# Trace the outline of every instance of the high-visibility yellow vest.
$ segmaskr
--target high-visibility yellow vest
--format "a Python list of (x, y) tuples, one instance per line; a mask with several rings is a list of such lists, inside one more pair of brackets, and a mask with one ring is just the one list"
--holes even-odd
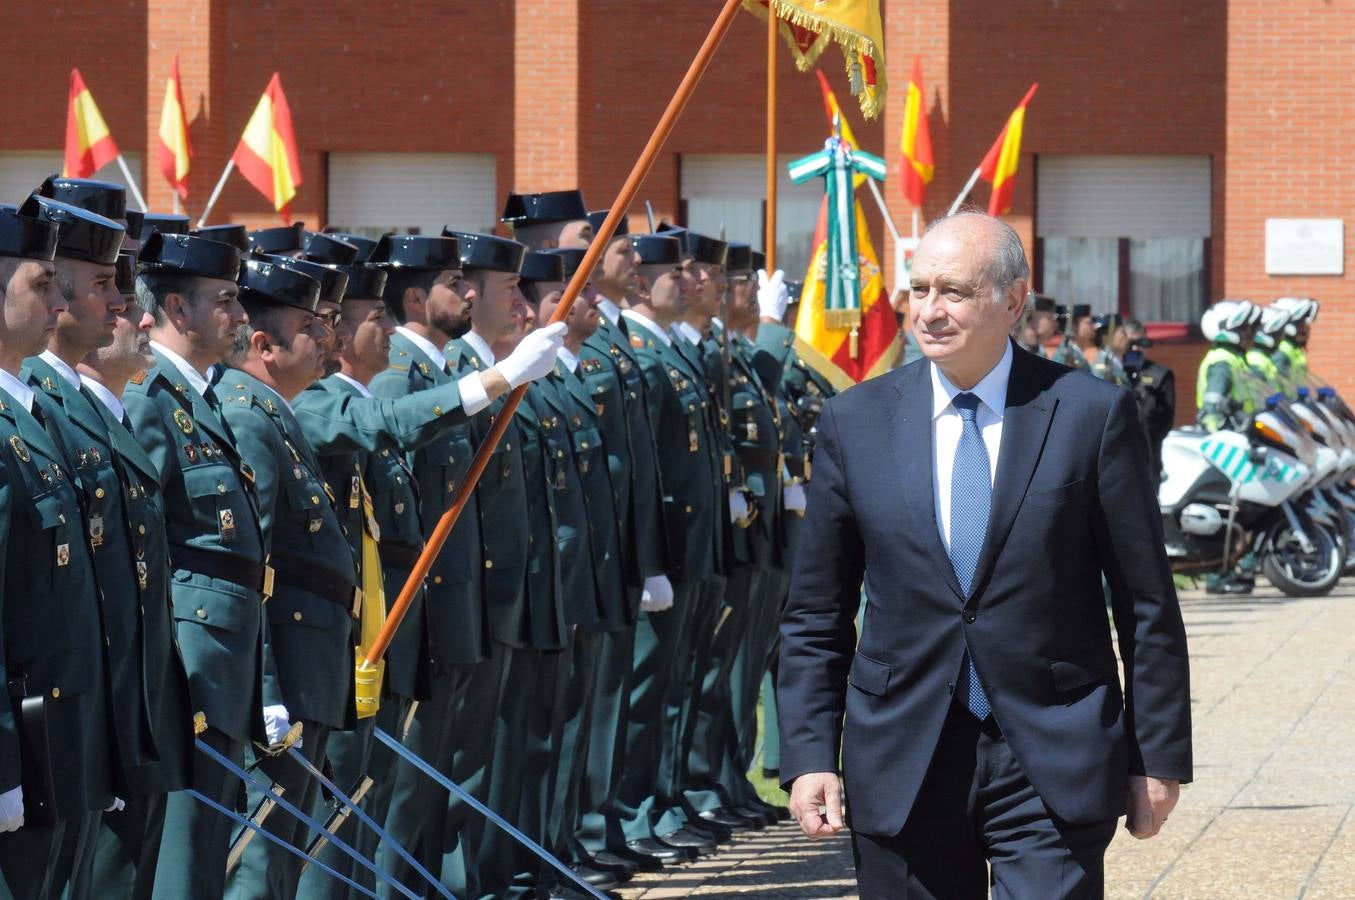
[(1196, 403), (1198, 409), (1204, 407), (1208, 371), (1217, 363), (1226, 363), (1230, 368), (1232, 375), (1229, 393), (1230, 398), (1242, 404), (1244, 410), (1250, 412), (1251, 403), (1240, 390), (1239, 376), (1247, 370), (1247, 361), (1238, 348), (1224, 345), (1214, 345), (1205, 356), (1199, 367), (1197, 380)]
[(1278, 369), (1270, 357), (1263, 349), (1253, 348), (1246, 353), (1246, 362), (1255, 373), (1266, 380), (1269, 385), (1277, 386), (1279, 377)]
[(1278, 348), (1290, 361), (1290, 377), (1296, 384), (1305, 384), (1308, 380), (1308, 365), (1306, 351), (1287, 338), (1281, 341)]

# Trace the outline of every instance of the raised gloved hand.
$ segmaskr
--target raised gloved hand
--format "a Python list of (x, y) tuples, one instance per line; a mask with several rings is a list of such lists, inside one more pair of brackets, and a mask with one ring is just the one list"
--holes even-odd
[(19, 786), (0, 794), (0, 833), (16, 831), (24, 826), (24, 808), (22, 787)]
[(110, 806), (104, 809), (104, 813), (122, 812), (125, 808), (125, 801), (115, 796)]
[(783, 501), (786, 511), (798, 515), (803, 515), (806, 509), (806, 497), (804, 486), (798, 483), (784, 485), (783, 492)]
[[(270, 746), (281, 744), (288, 734), (292, 727), (288, 711), (285, 706), (277, 704), (265, 706), (263, 710), (266, 737)], [(302, 739), (298, 739), (292, 746), (300, 749), (302, 745)]]
[(730, 522), (736, 524), (749, 521), (750, 505), (747, 497), (742, 490), (732, 488), (729, 492), (729, 510)]
[(757, 274), (758, 278), (758, 302), (760, 317), (774, 319), (779, 322), (783, 319), (789, 303), (789, 291), (784, 282), (784, 272), (778, 268), (769, 276), (765, 269), (759, 269)]
[(549, 374), (554, 368), (567, 326), (562, 322), (545, 326), (528, 333), (508, 357), (497, 363), (495, 367), (513, 389)]
[(656, 612), (665, 611), (673, 607), (674, 593), (670, 580), (665, 575), (649, 576), (645, 579), (640, 604), (640, 610), (647, 612)]

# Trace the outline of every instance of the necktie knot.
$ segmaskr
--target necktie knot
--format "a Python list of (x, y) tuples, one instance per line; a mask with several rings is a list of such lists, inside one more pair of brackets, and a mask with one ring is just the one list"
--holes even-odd
[(976, 412), (980, 401), (976, 394), (966, 392), (958, 393), (953, 399), (952, 403), (963, 420), (967, 422), (976, 421)]

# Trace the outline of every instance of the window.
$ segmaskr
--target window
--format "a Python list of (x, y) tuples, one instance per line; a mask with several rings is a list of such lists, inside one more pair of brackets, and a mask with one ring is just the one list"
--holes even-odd
[[(719, 154), (715, 155), (684, 155), (681, 159), (681, 197), (685, 205), (685, 225), (695, 231), (712, 236), (720, 236), (722, 227), (727, 239), (761, 249), (765, 242), (765, 156), (753, 154)], [(791, 183), (786, 170), (786, 165), (803, 154), (783, 154), (778, 157), (777, 264), (793, 280), (803, 279), (813, 251), (812, 242), (823, 193), (822, 180), (815, 179), (798, 186)]]
[(1208, 255), (1211, 230), (1211, 164), (1208, 156), (1040, 156), (1037, 160), (1036, 211), (1036, 278), (1039, 289), (1064, 304), (1089, 303), (1095, 313), (1116, 312), (1148, 321), (1194, 321), (1206, 305), (1208, 290)]
[[(60, 150), (0, 152), (0, 203), (19, 206), (49, 176), (62, 170), (64, 153)], [(126, 181), (117, 163), (113, 162), (96, 171), (92, 178), (126, 186)], [(130, 171), (136, 176), (141, 170), (141, 158), (139, 154), (124, 153), (124, 157)], [(133, 209), (138, 208), (134, 197), (128, 191), (127, 206)]]
[(390, 232), (440, 234), (444, 225), (460, 231), (491, 233), (498, 221), (495, 157), (491, 154), (331, 153), (328, 158), (328, 220), (334, 227), (375, 237)]

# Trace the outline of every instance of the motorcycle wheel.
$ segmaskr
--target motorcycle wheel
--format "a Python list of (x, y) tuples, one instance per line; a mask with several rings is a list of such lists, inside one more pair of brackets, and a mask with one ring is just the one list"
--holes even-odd
[(1341, 535), (1343, 539), (1345, 552), (1344, 558), (1345, 562), (1343, 569), (1343, 575), (1349, 575), (1355, 573), (1355, 514), (1341, 508), (1340, 513)]
[(1327, 595), (1338, 582), (1345, 566), (1344, 539), (1332, 529), (1316, 523), (1309, 523), (1308, 532), (1314, 549), (1310, 554), (1304, 551), (1298, 536), (1287, 523), (1273, 532), (1262, 561), (1262, 571), (1275, 587), (1289, 597), (1313, 597)]

